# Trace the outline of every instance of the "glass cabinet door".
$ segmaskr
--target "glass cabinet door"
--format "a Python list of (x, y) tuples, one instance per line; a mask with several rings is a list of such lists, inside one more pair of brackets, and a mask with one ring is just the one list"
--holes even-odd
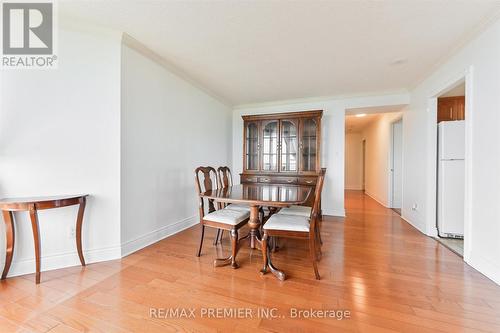
[(297, 120), (281, 120), (280, 137), (280, 171), (287, 172), (293, 172), (298, 170), (298, 124)]
[(317, 151), (318, 147), (317, 134), (318, 127), (316, 118), (306, 118), (301, 120), (302, 121), (301, 136), (301, 147), (300, 145), (301, 153), (301, 171), (316, 171)]
[(246, 170), (258, 170), (259, 165), (258, 161), (259, 155), (259, 129), (258, 122), (249, 122), (245, 124), (245, 152), (246, 164), (245, 166)]
[(262, 170), (267, 171), (278, 171), (278, 121), (263, 121), (262, 126)]

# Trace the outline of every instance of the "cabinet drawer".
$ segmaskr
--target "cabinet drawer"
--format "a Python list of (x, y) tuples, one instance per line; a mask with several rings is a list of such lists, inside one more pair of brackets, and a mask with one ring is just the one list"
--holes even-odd
[(316, 185), (317, 179), (317, 177), (301, 177), (298, 179), (298, 183), (301, 185)]
[(277, 177), (275, 182), (277, 183), (284, 184), (298, 184), (298, 179), (295, 177)]
[(272, 177), (264, 176), (260, 176), (262, 177), (258, 177), (258, 182), (261, 183), (272, 183), (273, 178)]
[(258, 177), (256, 176), (241, 175), (240, 180), (241, 183), (257, 183), (258, 181)]
[(265, 183), (284, 184), (297, 184), (298, 182), (297, 178), (295, 177), (291, 177), (273, 176), (261, 176), (263, 177), (259, 177), (259, 182), (261, 183)]

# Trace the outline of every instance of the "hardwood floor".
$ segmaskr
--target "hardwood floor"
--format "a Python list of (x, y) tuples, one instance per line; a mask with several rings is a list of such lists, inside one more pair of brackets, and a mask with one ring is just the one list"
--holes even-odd
[[(111, 332), (240, 331), (307, 332), (500, 332), (500, 287), (464, 263), (461, 258), (433, 239), (426, 237), (414, 229), (391, 210), (383, 207), (360, 192), (353, 191), (346, 194), (347, 218), (325, 217), (323, 224), (323, 257), (319, 264), (322, 280), (316, 282), (309, 259), (307, 243), (289, 240), (281, 242), (282, 247), (274, 256), (274, 263), (288, 273), (289, 279), (282, 283), (271, 275), (259, 276), (262, 260), (259, 251), (243, 247), (238, 254), (240, 269), (234, 270), (229, 267), (213, 268), (212, 264), (216, 254), (227, 255), (230, 249), (226, 234), (222, 247), (214, 247), (211, 242), (216, 233), (208, 231), (201, 258), (195, 257), (199, 236), (199, 225), (144, 249), (121, 260), (42, 273), (42, 284), (35, 285), (33, 275), (11, 278), (0, 282), (0, 332), (66, 332), (89, 331)], [(201, 317), (202, 308), (277, 308), (282, 318), (221, 319)], [(289, 312), (291, 307), (303, 309), (337, 309), (350, 311), (350, 319), (319, 318), (291, 319)], [(149, 317), (151, 308), (195, 308), (197, 318), (162, 319)]]

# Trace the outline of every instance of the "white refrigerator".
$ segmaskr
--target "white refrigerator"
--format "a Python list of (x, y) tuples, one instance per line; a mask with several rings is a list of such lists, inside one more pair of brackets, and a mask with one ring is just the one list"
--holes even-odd
[(444, 237), (463, 238), (464, 230), (465, 165), (465, 121), (443, 121), (438, 124), (438, 217), (438, 228), (439, 236)]

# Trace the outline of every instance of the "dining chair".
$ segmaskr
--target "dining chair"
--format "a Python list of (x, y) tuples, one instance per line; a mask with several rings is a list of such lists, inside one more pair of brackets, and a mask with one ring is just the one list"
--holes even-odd
[[(219, 188), (225, 188), (233, 186), (233, 180), (231, 171), (229, 167), (225, 166), (217, 167), (217, 179)], [(234, 204), (225, 204), (226, 209), (228, 207), (235, 210), (241, 210), (250, 212), (250, 207), (246, 205)], [(222, 242), (224, 229), (218, 229), (216, 236), (213, 243), (215, 245)]]
[[(224, 167), (218, 167), (217, 172), (218, 180), (218, 184), (219, 188), (226, 188), (232, 186), (233, 186), (233, 182), (232, 175), (230, 168), (226, 166), (222, 166)], [(251, 208), (247, 205), (243, 205), (237, 204), (232, 203), (234, 204), (228, 204), (227, 207), (231, 207), (233, 209), (248, 211), (249, 213), (250, 209)]]
[[(197, 257), (201, 255), (203, 243), (205, 227), (210, 227), (222, 230), (229, 230), (231, 238), (231, 256), (224, 259), (216, 259), (214, 263), (217, 267), (220, 260), (228, 264), (230, 263), (233, 268), (238, 268), (237, 264), (235, 260), (238, 248), (238, 230), (248, 222), (249, 218), (249, 211), (233, 209), (219, 205), (217, 210), (215, 205), (214, 200), (208, 199), (208, 211), (205, 215), (205, 199), (199, 195), (204, 192), (217, 189), (218, 179), (216, 170), (211, 167), (199, 167), (195, 169), (195, 184), (198, 195), (199, 203), (199, 207), (200, 223), (202, 227), (200, 242)], [(200, 174), (204, 178), (200, 183)], [(214, 185), (215, 178), (215, 187)]]
[[(307, 206), (295, 205), (291, 205), (293, 206), (283, 208), (277, 213), (279, 214), (294, 215), (306, 217), (309, 217), (311, 214), (312, 207)], [(319, 244), (323, 244), (322, 238), (321, 235), (321, 219), (318, 219), (317, 228), (317, 235), (319, 243)], [(320, 193), (319, 202), (321, 202), (321, 191)], [(325, 170), (324, 172), (326, 173), (326, 168), (322, 168)]]
[(319, 242), (317, 236), (318, 229), (317, 227), (319, 216), (320, 199), (325, 177), (326, 169), (322, 168), (318, 178), (318, 182), (315, 189), (313, 206), (309, 216), (281, 214), (272, 215), (263, 227), (264, 233), (261, 244), (264, 261), (264, 267), (261, 272), (266, 274), (270, 255), (268, 244), (269, 237), (279, 237), (290, 238), (307, 239), (309, 243), (309, 251), (316, 279), (319, 280), (320, 276), (317, 266), (319, 246)]

